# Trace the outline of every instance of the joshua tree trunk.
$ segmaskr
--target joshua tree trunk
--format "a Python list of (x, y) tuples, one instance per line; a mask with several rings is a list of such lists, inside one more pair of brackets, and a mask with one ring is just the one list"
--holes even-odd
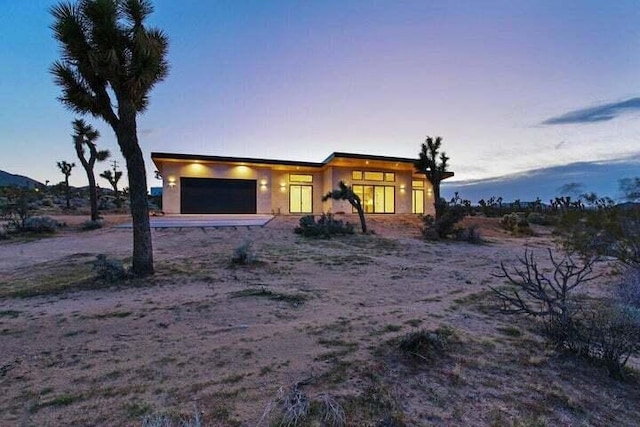
[(69, 209), (70, 209), (70, 195), (69, 176), (67, 175), (65, 175), (65, 188), (66, 208)]
[(148, 205), (146, 171), (143, 155), (138, 143), (135, 115), (135, 109), (121, 101), (120, 108), (120, 118), (116, 132), (119, 145), (127, 164), (129, 184), (130, 209), (133, 223), (133, 256), (132, 267), (133, 273), (139, 276), (154, 274), (152, 242), (149, 218), (149, 209)]
[(437, 185), (432, 184), (434, 199), (435, 219), (437, 220), (441, 218), (442, 210), (443, 206), (442, 206), (440, 186), (438, 182)]
[(91, 220), (96, 222), (99, 218), (97, 199), (97, 192), (94, 174), (87, 171), (88, 175), (89, 187), (90, 205), (91, 213)]
[(365, 234), (367, 233), (367, 227), (365, 219), (364, 211), (360, 202), (361, 201), (356, 201), (356, 203), (352, 203), (356, 209), (358, 213), (361, 225), (362, 233)]

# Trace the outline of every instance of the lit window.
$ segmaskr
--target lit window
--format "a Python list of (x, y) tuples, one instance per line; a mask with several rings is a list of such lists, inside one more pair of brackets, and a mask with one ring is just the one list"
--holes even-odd
[(413, 189), (412, 192), (412, 212), (416, 214), (424, 214), (424, 190), (420, 189)]
[(365, 171), (364, 174), (364, 180), (369, 181), (384, 181), (384, 173), (382, 172)]
[(301, 182), (308, 183), (313, 182), (313, 177), (312, 175), (300, 174), (290, 174), (289, 177), (290, 182)]
[(384, 176), (384, 180), (387, 182), (395, 182), (395, 173), (385, 173)]
[(412, 187), (415, 188), (424, 188), (424, 181), (417, 180), (413, 180), (415, 181), (412, 181)]
[(363, 175), (362, 171), (352, 171), (352, 179), (355, 180), (361, 180), (363, 179)]
[(395, 187), (391, 186), (356, 185), (353, 185), (353, 191), (360, 198), (364, 211), (368, 213), (395, 213)]

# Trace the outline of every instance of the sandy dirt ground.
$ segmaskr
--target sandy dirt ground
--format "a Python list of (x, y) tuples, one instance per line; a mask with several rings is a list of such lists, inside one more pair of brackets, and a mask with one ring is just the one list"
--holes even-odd
[[(640, 419), (640, 391), (637, 382), (611, 380), (604, 370), (564, 357), (546, 346), (529, 321), (496, 313), (489, 286), (503, 283), (494, 276), (499, 262), (513, 263), (528, 248), (544, 259), (545, 248), (554, 246), (549, 229), (540, 228), (534, 237), (513, 237), (500, 230), (496, 221), (471, 219), (479, 224), (486, 242), (479, 245), (457, 242), (426, 242), (421, 239), (418, 218), (370, 217), (370, 225), (376, 234), (339, 237), (326, 240), (307, 239), (292, 233), (298, 218), (279, 216), (264, 227), (161, 229), (152, 231), (157, 273), (150, 279), (129, 279), (113, 284), (96, 281), (91, 266), (98, 253), (127, 261), (131, 254), (131, 230), (110, 227), (128, 219), (124, 217), (107, 218), (107, 228), (79, 232), (77, 218), (61, 218), (69, 224), (58, 236), (0, 243), (0, 426), (125, 425), (140, 426), (145, 415), (164, 414), (175, 419), (201, 411), (205, 426), (269, 426), (265, 411), (282, 391), (305, 379), (304, 391), (309, 398), (328, 394), (343, 406), (349, 426), (390, 426), (402, 420), (407, 426), (500, 425), (632, 425)], [(440, 358), (423, 365), (404, 361), (392, 344), (395, 338), (420, 329), (433, 330), (444, 327), (454, 332), (456, 344)], [(248, 242), (257, 261), (244, 267), (229, 262), (236, 248)], [(277, 407), (270, 420), (277, 419)]]

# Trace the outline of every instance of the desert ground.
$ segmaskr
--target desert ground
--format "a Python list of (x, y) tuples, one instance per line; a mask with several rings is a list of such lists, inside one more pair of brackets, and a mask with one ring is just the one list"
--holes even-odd
[[(375, 234), (309, 239), (293, 233), (297, 217), (277, 217), (264, 227), (156, 229), (153, 234), (156, 274), (148, 279), (128, 279), (111, 284), (96, 279), (91, 265), (99, 253), (128, 262), (132, 245), (131, 230), (111, 227), (128, 219), (124, 216), (106, 217), (106, 228), (82, 232), (78, 225), (87, 218), (61, 217), (68, 225), (54, 237), (18, 238), (0, 242), (0, 426), (140, 426), (144, 416), (165, 415), (175, 420), (199, 413), (205, 426), (277, 426), (283, 396), (297, 383), (297, 390), (311, 401), (330, 400), (340, 405), (350, 426), (635, 426), (640, 422), (640, 390), (637, 359), (625, 380), (612, 380), (604, 369), (558, 352), (546, 345), (532, 320), (500, 314), (489, 286), (501, 286), (505, 280), (495, 277), (499, 263), (514, 264), (526, 249), (533, 250), (544, 264), (546, 247), (555, 248), (550, 228), (538, 227), (534, 237), (514, 237), (499, 229), (497, 220), (472, 218), (481, 228), (483, 244), (421, 240), (419, 219), (412, 217), (369, 216), (369, 223)], [(448, 344), (428, 358), (411, 358), (398, 350), (398, 339), (416, 330), (448, 330)], [(247, 265), (232, 265), (233, 250), (249, 241), (256, 261)], [(590, 285), (594, 293), (606, 293), (616, 278), (611, 266), (602, 266), (604, 277)], [(320, 417), (310, 417), (298, 425), (321, 426)]]

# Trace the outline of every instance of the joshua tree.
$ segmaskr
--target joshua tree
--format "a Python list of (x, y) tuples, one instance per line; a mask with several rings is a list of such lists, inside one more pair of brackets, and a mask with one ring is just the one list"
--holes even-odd
[[(73, 138), (75, 150), (82, 165), (86, 172), (89, 184), (89, 188), (91, 215), (91, 220), (95, 221), (99, 219), (97, 198), (97, 193), (95, 177), (93, 169), (96, 161), (103, 161), (107, 159), (110, 154), (108, 150), (97, 150), (95, 141), (101, 136), (98, 131), (81, 119), (77, 119), (72, 122), (74, 130)], [(85, 145), (88, 149), (89, 153), (89, 158), (85, 159)]]
[(70, 194), (69, 177), (73, 168), (75, 167), (75, 163), (67, 163), (65, 160), (57, 162), (57, 166), (65, 177), (65, 188), (66, 206), (68, 210), (70, 207)]
[(140, 277), (154, 273), (145, 165), (137, 134), (137, 114), (145, 111), (149, 103), (149, 94), (152, 88), (167, 76), (169, 67), (166, 58), (169, 40), (161, 30), (145, 27), (145, 19), (154, 11), (150, 0), (80, 0), (76, 3), (61, 2), (50, 10), (55, 22), (51, 26), (55, 38), (62, 48), (61, 59), (53, 63), (51, 69), (55, 83), (61, 87), (62, 95), (58, 98), (66, 107), (75, 112), (102, 118), (112, 127), (126, 163), (129, 181), (131, 214), (133, 223), (133, 247), (132, 272)]
[(110, 170), (106, 170), (99, 175), (108, 181), (113, 188), (116, 199), (116, 203), (117, 207), (121, 207), (121, 203), (120, 194), (118, 188), (118, 183), (122, 176), (122, 171), (116, 170), (116, 163), (114, 162), (113, 168), (113, 172)]
[(361, 202), (360, 197), (354, 193), (352, 187), (347, 185), (342, 181), (340, 181), (337, 189), (328, 192), (322, 199), (323, 202), (329, 199), (340, 200), (346, 200), (355, 208), (358, 213), (361, 225), (362, 232), (366, 234), (367, 229), (364, 212)]
[(418, 160), (414, 164), (416, 171), (425, 175), (428, 181), (432, 184), (434, 197), (435, 218), (436, 222), (440, 217), (443, 210), (443, 206), (446, 202), (441, 199), (440, 190), (440, 185), (442, 180), (451, 175), (447, 170), (449, 157), (443, 152), (439, 152), (442, 142), (442, 138), (438, 137), (434, 138), (427, 136), (425, 141), (422, 145)]

